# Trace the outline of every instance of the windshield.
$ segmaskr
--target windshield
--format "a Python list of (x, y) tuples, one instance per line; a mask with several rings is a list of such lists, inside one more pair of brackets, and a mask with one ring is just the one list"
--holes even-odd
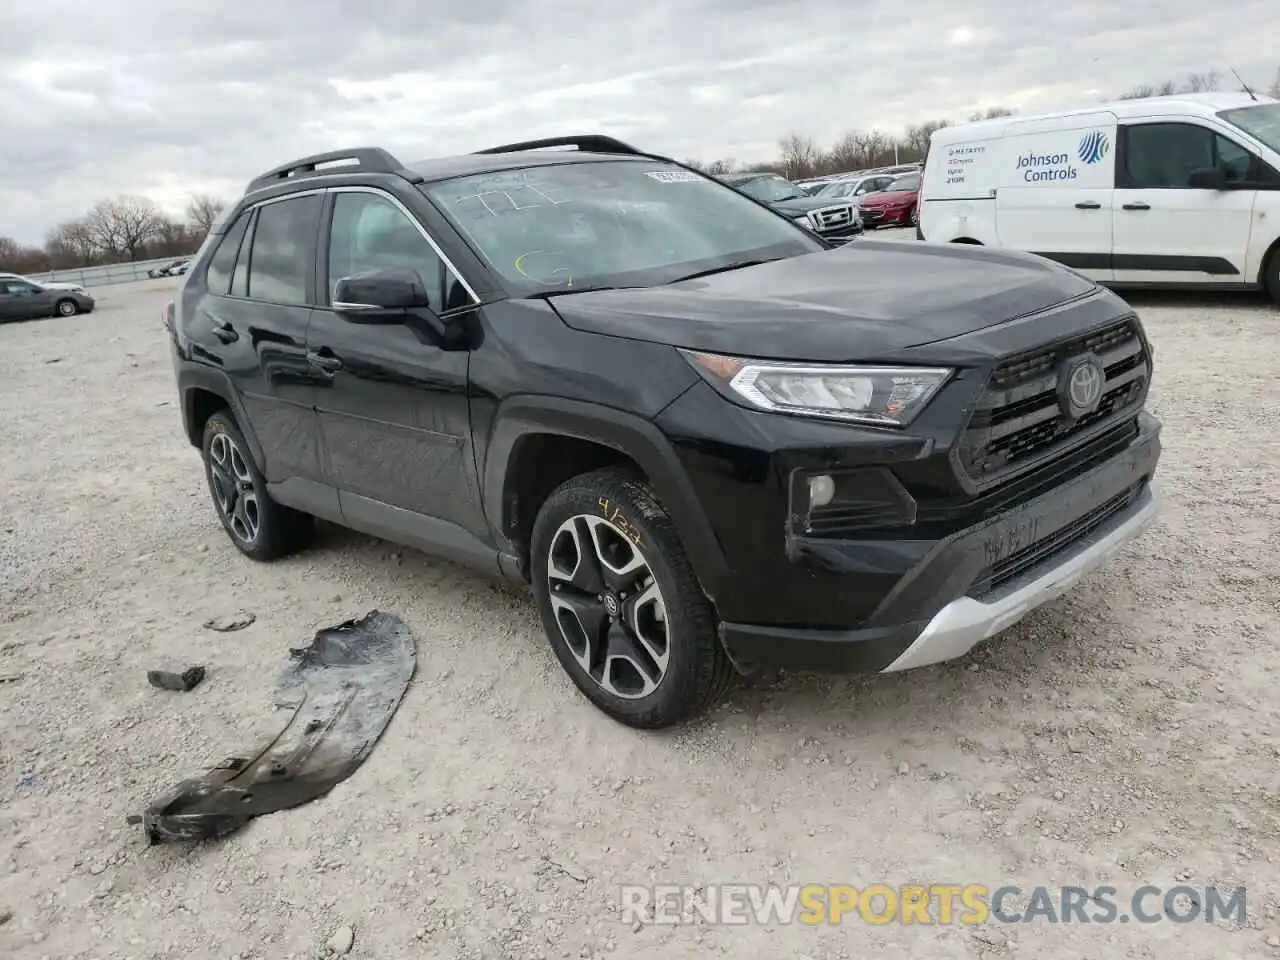
[(804, 196), (803, 192), (795, 185), (783, 178), (775, 176), (762, 177), (747, 181), (738, 185), (738, 189), (766, 203), (776, 202)]
[(517, 297), (596, 287), (645, 286), (671, 282), (689, 274), (722, 267), (745, 260), (790, 257), (826, 248), (799, 226), (759, 206), (719, 182), (670, 164), (627, 160), (554, 164), (474, 175), (425, 185), (423, 189)]
[(906, 192), (918, 190), (920, 178), (919, 174), (913, 174), (901, 177), (891, 182), (884, 188), (884, 192)]
[(1274, 151), (1280, 154), (1280, 104), (1258, 104), (1260, 105), (1239, 108), (1223, 111), (1218, 115), (1224, 120), (1249, 134)]
[(838, 198), (847, 196), (853, 192), (857, 185), (857, 182), (833, 182), (826, 185), (815, 195), (821, 197), (829, 197)]

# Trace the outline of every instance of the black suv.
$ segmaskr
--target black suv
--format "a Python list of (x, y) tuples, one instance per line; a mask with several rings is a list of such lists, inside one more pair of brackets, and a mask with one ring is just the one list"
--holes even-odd
[(960, 245), (867, 241), (836, 249), (761, 203), (673, 161), (598, 135), (517, 144), (405, 166), (378, 148), (307, 158), (261, 175), (213, 229), (166, 314), (186, 435), (202, 452), (217, 513), (237, 548), (263, 561), (300, 547), (316, 516), (531, 585), (551, 646), (576, 685), (607, 714), (638, 728), (672, 724), (708, 706), (734, 674), (769, 664), (807, 670), (890, 672), (955, 658), (1069, 588), (1155, 519), (1159, 423), (1144, 411), (1153, 357), (1139, 320), (1122, 300), (1071, 270), (1031, 255)]

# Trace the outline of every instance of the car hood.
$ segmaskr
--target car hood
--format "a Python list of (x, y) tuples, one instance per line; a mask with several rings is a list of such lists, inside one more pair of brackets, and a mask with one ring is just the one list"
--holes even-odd
[(859, 207), (889, 206), (901, 203), (907, 203), (916, 198), (918, 191), (896, 191), (891, 193), (881, 192), (864, 195), (859, 201)]
[(846, 199), (819, 198), (813, 197), (803, 197), (774, 202), (769, 204), (774, 210), (789, 216), (797, 217), (814, 210), (839, 206), (852, 206), (851, 202)]
[(591, 291), (549, 299), (566, 324), (576, 330), (706, 351), (768, 359), (839, 362), (883, 358), (898, 351), (966, 334), (1031, 314), (1100, 289), (1092, 281), (1049, 261), (1028, 254), (963, 245), (921, 244), (864, 240), (856, 244), (667, 285), (643, 288)]
[(43, 288), (49, 290), (63, 290), (70, 291), (83, 289), (82, 285), (68, 282), (41, 282), (39, 285)]

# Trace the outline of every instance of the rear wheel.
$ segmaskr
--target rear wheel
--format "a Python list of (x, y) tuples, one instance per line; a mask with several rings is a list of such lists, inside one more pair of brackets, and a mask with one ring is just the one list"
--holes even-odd
[(1280, 246), (1272, 252), (1265, 268), (1264, 281), (1265, 288), (1274, 302), (1280, 305)]
[(210, 416), (204, 428), (202, 447), (208, 484), (218, 517), (234, 545), (247, 556), (258, 561), (270, 561), (293, 552), (303, 546), (313, 523), (310, 517), (276, 503), (267, 492), (266, 482), (249, 453), (249, 447), (233, 418), (224, 410)]
[(607, 468), (570, 479), (550, 495), (537, 516), (531, 540), (531, 573), (534, 593), (548, 638), (560, 663), (581, 692), (601, 710), (628, 727), (651, 729), (675, 725), (709, 708), (723, 694), (732, 678), (732, 667), (716, 635), (712, 607), (702, 591), (670, 519), (648, 484), (623, 469)]

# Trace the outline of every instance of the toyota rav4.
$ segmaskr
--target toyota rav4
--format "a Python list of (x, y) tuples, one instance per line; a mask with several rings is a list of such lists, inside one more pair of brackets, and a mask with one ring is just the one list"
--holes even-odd
[(754, 199), (678, 163), (597, 135), (514, 144), (405, 166), (380, 148), (303, 158), (257, 177), (211, 232), (166, 313), (186, 438), (201, 452), (216, 514), (239, 551), (263, 562), (299, 548), (317, 517), (530, 585), (553, 651), (577, 687), (606, 714), (638, 728), (674, 724), (709, 706), (734, 674), (772, 665), (808, 671), (892, 672), (953, 659), (1071, 587), (1155, 519), (1159, 423), (1145, 411), (1153, 355), (1141, 324), (1125, 302), (1069, 269), (1028, 254), (966, 246), (864, 241), (838, 248)]

